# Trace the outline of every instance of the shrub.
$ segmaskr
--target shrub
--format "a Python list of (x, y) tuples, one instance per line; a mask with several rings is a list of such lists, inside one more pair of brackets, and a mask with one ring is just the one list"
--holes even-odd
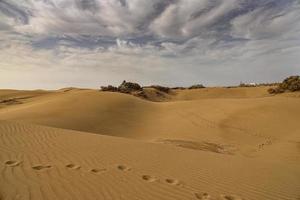
[(197, 85), (193, 85), (188, 88), (189, 89), (198, 89), (205, 88), (205, 86), (201, 84), (195, 84)]
[[(17, 104), (21, 104), (23, 103), (16, 98), (10, 98), (12, 99), (8, 99), (0, 100), (0, 104), (12, 105)], [(21, 98), (20, 98), (18, 99), (23, 99)]]
[(268, 93), (273, 94), (277, 94), (282, 93), (285, 91), (281, 89), (277, 87), (278, 88), (270, 88), (268, 89)]
[(101, 90), (104, 91), (118, 92), (118, 88), (111, 85), (107, 85), (109, 86), (101, 86)]
[(147, 99), (147, 96), (144, 90), (142, 90), (137, 92), (134, 94), (134, 95), (138, 97), (140, 97), (146, 99)]
[(174, 87), (170, 89), (179, 90), (185, 90), (187, 88), (183, 87)]
[(166, 87), (158, 85), (154, 85), (150, 87), (158, 90), (162, 92), (169, 93), (171, 89), (168, 87)]
[(288, 91), (294, 92), (296, 91), (300, 91), (300, 76), (291, 76), (287, 78), (275, 88), (272, 88), (268, 89), (268, 92), (271, 94), (275, 94), (282, 93)]
[(269, 94), (275, 94), (276, 92), (274, 88), (270, 88), (267, 90)]
[(278, 86), (284, 90), (288, 90), (293, 92), (295, 91), (299, 91), (300, 89), (300, 76), (291, 76), (287, 78)]
[(120, 86), (118, 88), (119, 91), (123, 93), (128, 93), (136, 91), (141, 91), (142, 89), (142, 88), (139, 84), (130, 82), (126, 82), (125, 79)]

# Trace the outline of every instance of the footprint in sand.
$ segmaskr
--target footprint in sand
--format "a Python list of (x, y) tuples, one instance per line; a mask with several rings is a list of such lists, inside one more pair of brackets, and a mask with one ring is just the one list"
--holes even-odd
[(204, 192), (205, 193), (195, 193), (195, 197), (200, 200), (210, 200), (211, 198), (209, 194)]
[(37, 171), (48, 169), (53, 167), (49, 165), (38, 165), (31, 167), (35, 170), (39, 170)]
[(149, 175), (144, 175), (143, 174), (142, 179), (148, 182), (154, 182), (158, 180), (157, 178)]
[(240, 197), (235, 195), (221, 195), (220, 198), (220, 200), (242, 200), (244, 199)]
[(19, 161), (9, 160), (5, 162), (5, 165), (11, 167), (15, 167), (20, 165), (22, 163)]
[(118, 169), (122, 171), (130, 171), (131, 169), (131, 168), (124, 165), (118, 165), (117, 168)]
[(165, 182), (172, 185), (181, 185), (180, 181), (175, 179), (173, 179), (167, 178), (169, 179), (165, 179)]
[(65, 166), (67, 167), (66, 168), (77, 170), (81, 168), (81, 166), (73, 164), (69, 164)]
[(91, 169), (90, 172), (97, 174), (103, 172), (107, 170), (108, 169), (102, 168), (104, 169)]

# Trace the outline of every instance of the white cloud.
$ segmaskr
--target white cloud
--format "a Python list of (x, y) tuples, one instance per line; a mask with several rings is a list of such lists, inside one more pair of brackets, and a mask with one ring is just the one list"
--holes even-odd
[[(300, 10), (299, 1), (295, 0), (157, 0), (150, 1), (146, 0), (25, 0), (21, 3), (17, 0), (1, 0), (0, 5), (0, 81), (1, 87), (8, 86), (14, 87), (26, 74), (28, 84), (18, 84), (22, 86), (31, 87), (36, 84), (43, 84), (43, 87), (56, 87), (72, 85), (79, 85), (95, 87), (99, 84), (117, 83), (123, 79), (129, 79), (149, 83), (158, 83), (174, 85), (189, 84), (202, 81), (208, 84), (227, 84), (238, 83), (243, 79), (251, 81), (276, 80), (290, 74), (300, 71), (300, 57)], [(41, 77), (46, 81), (40, 83)]]
[(274, 11), (273, 9), (269, 8), (259, 8), (249, 13), (247, 13), (236, 18), (232, 22), (233, 27), (232, 30), (232, 35), (249, 39), (262, 39), (282, 36), (290, 33), (299, 35), (300, 31), (300, 6), (298, 3), (294, 3), (292, 6), (287, 9), (279, 10)]

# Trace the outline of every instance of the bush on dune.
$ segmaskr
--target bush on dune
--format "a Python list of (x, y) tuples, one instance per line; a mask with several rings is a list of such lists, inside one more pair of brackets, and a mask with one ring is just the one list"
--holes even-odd
[(284, 90), (293, 91), (291, 92), (298, 91), (300, 90), (300, 76), (290, 76), (290, 77), (285, 79), (285, 80), (278, 86)]
[(107, 91), (114, 92), (118, 92), (118, 88), (111, 85), (107, 85), (109, 86), (101, 86), (101, 91)]
[(124, 80), (120, 86), (116, 87), (111, 85), (105, 86), (101, 86), (101, 91), (120, 92), (123, 93), (129, 93), (138, 91), (142, 91), (142, 87), (138, 84), (137, 83), (127, 82)]
[(168, 87), (166, 87), (158, 85), (154, 85), (150, 86), (150, 87), (162, 92), (167, 93), (168, 93), (172, 90)]
[(276, 88), (270, 88), (268, 89), (268, 93), (273, 94), (275, 94), (284, 93), (285, 91), (278, 87)]
[(142, 87), (137, 83), (127, 82), (124, 80), (120, 86), (118, 88), (119, 91), (123, 93), (128, 93), (138, 91), (142, 91)]
[(189, 89), (200, 89), (205, 88), (205, 86), (201, 84), (195, 84), (197, 85), (193, 85), (188, 88)]
[(173, 87), (170, 89), (177, 90), (184, 90), (188, 88), (183, 87)]
[(300, 91), (300, 76), (291, 76), (287, 78), (275, 88), (269, 88), (268, 91), (270, 94), (274, 94), (283, 93), (287, 91), (293, 92), (298, 91)]

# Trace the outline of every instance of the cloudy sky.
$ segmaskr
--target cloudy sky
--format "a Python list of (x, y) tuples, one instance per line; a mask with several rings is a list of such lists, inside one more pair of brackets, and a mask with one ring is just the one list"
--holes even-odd
[(241, 81), (246, 82), (266, 82), (279, 81), (287, 76), (300, 73), (300, 0), (0, 0), (0, 88), (22, 88), (26, 89), (41, 88), (53, 89), (69, 86), (97, 88), (101, 85), (113, 84), (117, 85), (124, 79), (138, 82), (142, 84), (159, 84), (171, 86), (185, 86), (197, 83), (202, 83), (206, 85), (228, 85), (237, 84)]

